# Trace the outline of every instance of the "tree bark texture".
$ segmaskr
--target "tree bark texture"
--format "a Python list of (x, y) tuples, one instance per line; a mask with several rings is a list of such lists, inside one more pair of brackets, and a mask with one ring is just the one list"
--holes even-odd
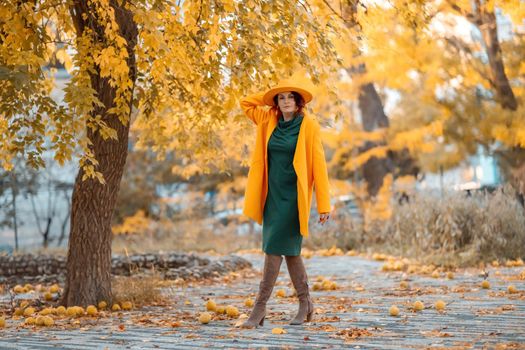
[[(360, 86), (358, 103), (361, 113), (363, 129), (368, 132), (381, 128), (385, 128), (389, 126), (389, 122), (384, 110), (380, 97), (372, 83), (368, 83)], [(386, 175), (393, 171), (392, 159), (388, 156), (384, 158), (371, 157), (362, 167), (363, 175), (367, 183), (367, 191), (370, 197), (376, 196), (383, 184), (383, 180)], [(380, 144), (375, 142), (367, 141), (364, 146), (359, 151), (364, 152), (372, 148), (379, 146)]]
[(503, 108), (515, 111), (517, 110), (518, 104), (505, 71), (501, 48), (498, 37), (496, 17), (494, 12), (487, 11), (478, 3), (475, 23), (481, 32), (489, 62), (491, 81), (492, 86), (496, 92), (496, 100), (500, 103)]
[[(379, 94), (377, 92), (372, 82), (362, 84), (359, 88), (358, 105), (361, 112), (362, 123), (364, 131), (370, 131), (389, 126), (389, 122), (384, 110)], [(388, 173), (393, 171), (392, 160), (389, 155), (384, 158), (371, 157), (362, 167), (363, 176), (367, 184), (367, 192), (370, 197), (376, 196), (383, 183), (383, 179)], [(357, 20), (358, 1), (350, 0), (345, 3), (341, 10), (341, 16), (346, 19), (346, 24), (348, 28), (353, 29), (360, 33), (360, 26)], [(351, 75), (355, 76), (366, 74), (366, 67), (364, 64), (358, 67), (351, 67), (346, 70)], [(364, 152), (380, 145), (379, 143), (368, 141), (364, 146), (359, 149), (360, 154)], [(357, 46), (354, 49), (356, 56), (361, 54)]]
[[(99, 164), (98, 170), (103, 174), (106, 184), (102, 184), (92, 179), (81, 181), (85, 171), (80, 169), (76, 178), (72, 196), (69, 246), (67, 262), (67, 279), (62, 304), (69, 305), (83, 305), (94, 304), (102, 300), (110, 302), (112, 298), (111, 289), (111, 244), (112, 240), (111, 221), (126, 160), (128, 147), (129, 123), (123, 124), (115, 115), (108, 115), (107, 110), (114, 105), (115, 89), (110, 86), (108, 78), (102, 78), (99, 73), (91, 75), (91, 83), (104, 107), (93, 110), (93, 115), (100, 114), (105, 122), (117, 132), (118, 140), (104, 140), (100, 134), (87, 129), (88, 136), (92, 143), (92, 149)], [(120, 35), (127, 41), (129, 74), (134, 83), (136, 78), (136, 66), (134, 50), (137, 41), (138, 31), (131, 12), (121, 7), (114, 1), (109, 2), (114, 9), (116, 21), (119, 26)], [(97, 24), (96, 14), (87, 1), (76, 0), (72, 4), (70, 10), (79, 37), (85, 29), (91, 29), (100, 40), (104, 38), (104, 29)], [(130, 97), (129, 105), (131, 110), (132, 101)]]

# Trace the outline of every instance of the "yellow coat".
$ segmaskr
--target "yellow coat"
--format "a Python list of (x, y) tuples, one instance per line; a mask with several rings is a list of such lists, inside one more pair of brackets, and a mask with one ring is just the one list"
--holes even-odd
[[(299, 212), (300, 232), (304, 237), (308, 237), (308, 223), (313, 187), (315, 182), (317, 208), (319, 213), (327, 213), (331, 211), (328, 176), (326, 162), (320, 134), (320, 127), (317, 121), (305, 113), (300, 129), (293, 161), (293, 165), (297, 176), (298, 212)], [(263, 214), (268, 188), (268, 177), (267, 146), (271, 135), (278, 121), (276, 108), (266, 108), (262, 98), (263, 93), (242, 98), (240, 104), (245, 113), (257, 126), (257, 134), (255, 147), (251, 161), (245, 193), (244, 214), (262, 225)]]

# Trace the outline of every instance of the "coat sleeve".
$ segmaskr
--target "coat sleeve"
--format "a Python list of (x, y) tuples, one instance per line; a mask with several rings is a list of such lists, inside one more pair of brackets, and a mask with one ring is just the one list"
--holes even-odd
[(264, 93), (260, 93), (258, 94), (252, 95), (242, 98), (240, 102), (240, 105), (247, 117), (253, 121), (257, 125), (264, 122), (269, 119), (272, 113), (270, 109), (264, 108), (265, 104), (264, 105), (263, 99)]
[(330, 192), (327, 168), (323, 145), (321, 139), (320, 126), (316, 121), (314, 130), (313, 151), (313, 174), (317, 205), (318, 214), (331, 212), (330, 196), (329, 192)]

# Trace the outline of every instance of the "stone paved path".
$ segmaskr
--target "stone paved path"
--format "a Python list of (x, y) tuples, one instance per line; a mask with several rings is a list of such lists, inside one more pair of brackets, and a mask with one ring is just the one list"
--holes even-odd
[[(525, 349), (525, 281), (515, 278), (525, 267), (489, 269), (491, 289), (485, 290), (479, 287), (482, 278), (478, 276), (479, 270), (457, 272), (454, 280), (408, 275), (409, 290), (402, 290), (398, 287), (403, 275), (398, 272), (380, 272), (383, 263), (350, 256), (316, 257), (305, 260), (312, 285), (319, 274), (337, 283), (339, 287), (336, 291), (312, 291), (316, 312), (314, 322), (303, 326), (290, 326), (286, 324), (296, 311), (295, 298), (272, 298), (269, 303), (270, 314), (263, 328), (252, 330), (240, 330), (234, 327), (236, 321), (224, 318), (202, 326), (197, 323), (195, 315), (204, 310), (204, 299), (213, 298), (218, 304), (238, 306), (242, 314), (250, 311), (242, 303), (247, 296), (256, 292), (260, 275), (262, 255), (245, 255), (253, 263), (255, 271), (250, 278), (237, 278), (230, 282), (170, 289), (174, 304), (164, 309), (152, 308), (125, 314), (120, 318), (110, 318), (88, 325), (84, 323), (76, 329), (28, 329), (13, 325), (0, 331), (0, 349), (159, 349), (250, 348), (336, 349), (343, 348), (372, 349), (399, 349), (444, 348), (467, 349)], [(292, 291), (284, 263), (276, 289), (285, 289), (288, 294)], [(415, 300), (422, 300), (427, 307), (421, 312), (412, 312), (410, 307)], [(439, 298), (447, 303), (446, 312), (440, 314), (432, 307)], [(151, 318), (169, 320), (164, 325), (146, 320), (136, 321), (151, 312)], [(388, 309), (393, 304), (398, 305), (401, 312), (398, 317), (389, 316)], [(168, 323), (177, 321), (182, 313), (188, 320), (173, 329)], [(520, 292), (516, 294), (507, 294), (506, 289), (512, 282)], [(287, 333), (278, 335), (271, 333), (273, 327), (283, 327)]]

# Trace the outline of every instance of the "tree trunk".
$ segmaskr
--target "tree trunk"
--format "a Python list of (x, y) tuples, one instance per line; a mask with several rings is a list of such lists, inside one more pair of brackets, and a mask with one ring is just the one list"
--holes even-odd
[[(87, 134), (92, 143), (92, 149), (99, 164), (98, 170), (103, 174), (106, 184), (104, 185), (93, 179), (82, 181), (84, 170), (80, 169), (75, 181), (72, 199), (69, 245), (67, 263), (67, 279), (62, 304), (69, 305), (83, 305), (94, 304), (102, 300), (111, 302), (111, 244), (112, 240), (111, 219), (115, 206), (127, 155), (128, 146), (129, 122), (123, 125), (115, 115), (108, 115), (107, 110), (114, 105), (115, 89), (110, 86), (107, 78), (101, 78), (99, 74), (91, 74), (92, 87), (97, 91), (99, 100), (104, 104), (104, 108), (97, 108), (92, 115), (100, 114), (105, 122), (117, 132), (118, 140), (104, 140), (99, 133), (93, 133), (88, 127)], [(127, 41), (128, 55), (128, 64), (132, 81), (136, 80), (136, 66), (134, 50), (137, 41), (138, 31), (131, 12), (121, 7), (114, 1), (109, 2), (114, 9), (116, 20), (119, 26), (120, 35)], [(79, 0), (72, 5), (71, 11), (78, 35), (82, 35), (84, 29), (92, 29), (99, 39), (103, 38), (104, 30), (92, 16), (97, 13), (89, 8), (89, 3)], [(129, 105), (131, 110), (132, 101), (130, 97)]]
[[(389, 122), (384, 110), (382, 103), (373, 83), (369, 82), (361, 85), (359, 89), (358, 104), (361, 111), (362, 124), (365, 131), (370, 131), (389, 126)], [(371, 157), (362, 167), (363, 176), (367, 184), (367, 192), (370, 198), (376, 196), (383, 183), (383, 179), (388, 173), (393, 171), (392, 160), (389, 155), (385, 158)], [(345, 18), (347, 27), (360, 33), (360, 26), (356, 18), (359, 2), (354, 0), (350, 0), (341, 8), (341, 16)], [(364, 64), (358, 67), (351, 67), (347, 69), (348, 74), (355, 76), (366, 74), (366, 67)], [(364, 146), (359, 149), (360, 154), (372, 148), (379, 146), (379, 143), (368, 141)], [(356, 55), (361, 55), (357, 45), (354, 49)]]
[[(362, 125), (364, 130), (369, 132), (381, 128), (385, 128), (389, 126), (388, 118), (385, 113), (382, 103), (373, 83), (366, 83), (359, 87), (358, 105), (361, 112)], [(389, 172), (393, 172), (393, 164), (390, 153), (384, 158), (371, 157), (362, 167), (363, 176), (367, 184), (367, 192), (370, 198), (376, 196), (383, 183), (383, 179)], [(360, 154), (380, 145), (381, 144), (377, 142), (367, 141), (363, 146), (358, 149)], [(346, 70), (353, 76), (366, 73), (366, 67), (363, 65), (357, 69), (351, 68)]]
[(501, 48), (498, 37), (496, 17), (494, 12), (486, 11), (478, 2), (476, 10), (477, 10), (476, 22), (475, 22), (482, 35), (482, 36), (489, 62), (491, 79), (491, 83), (496, 93), (496, 100), (500, 103), (502, 107), (513, 111), (517, 110), (518, 104), (505, 71)]
[(11, 177), (11, 181), (12, 199), (13, 217), (12, 215), (14, 234), (15, 248), (15, 252), (19, 250), (18, 233), (17, 211), (16, 204), (16, 198), (18, 194), (18, 188), (16, 178), (16, 177), (13, 171), (10, 175)]
[[(379, 96), (372, 83), (368, 83), (360, 86), (358, 102), (362, 117), (362, 123), (364, 130), (369, 132), (381, 128), (385, 128), (389, 126), (389, 122), (384, 110), (382, 103)], [(376, 196), (382, 186), (384, 177), (389, 173), (393, 171), (392, 161), (388, 155), (384, 158), (371, 157), (362, 167), (364, 177), (367, 183), (367, 191), (370, 197)], [(364, 152), (379, 145), (379, 143), (367, 141), (360, 151)]]
[(66, 235), (66, 229), (71, 213), (71, 203), (69, 197), (69, 195), (65, 192), (64, 196), (66, 200), (68, 205), (67, 208), (67, 213), (65, 217), (62, 221), (61, 230), (59, 238), (58, 237), (57, 247), (60, 247)]
[(42, 235), (43, 237), (43, 242), (42, 244), (44, 249), (47, 249), (49, 245), (50, 237), (49, 239), (52, 221), (52, 217), (48, 217), (47, 219), (46, 228), (43, 233)]
[[(497, 31), (498, 29), (495, 13), (487, 8), (478, 0), (476, 0), (474, 15), (470, 17), (471, 22), (478, 27), (481, 33), (487, 56), (489, 61), (490, 73), (490, 82), (496, 93), (496, 101), (505, 109), (515, 111), (518, 109), (518, 103), (506, 73)], [(499, 158), (501, 171), (506, 174), (508, 181), (514, 184), (521, 195), (525, 195), (525, 189), (523, 185), (525, 182), (525, 173), (519, 170), (523, 164), (525, 157), (525, 150), (518, 145), (500, 153), (500, 155), (505, 154), (505, 156)]]

